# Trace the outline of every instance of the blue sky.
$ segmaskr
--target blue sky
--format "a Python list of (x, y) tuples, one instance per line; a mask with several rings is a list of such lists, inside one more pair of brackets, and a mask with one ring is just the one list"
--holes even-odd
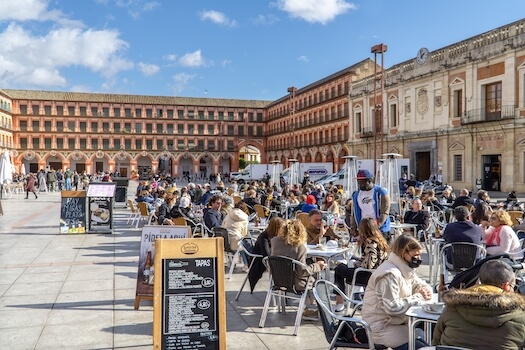
[(490, 1), (486, 0), (397, 1), (391, 0), (269, 0), (0, 0), (0, 88), (174, 96), (274, 100), (286, 95), (288, 86), (302, 87), (367, 58), (373, 58), (369, 48), (382, 42), (389, 47), (384, 57), (386, 67), (414, 58), (419, 48), (426, 47), (432, 51), (525, 17), (525, 0)]

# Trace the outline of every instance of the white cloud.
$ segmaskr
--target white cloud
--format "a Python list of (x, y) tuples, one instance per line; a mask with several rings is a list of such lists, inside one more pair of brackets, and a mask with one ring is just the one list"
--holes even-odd
[(0, 42), (2, 42), (2, 50), (0, 56), (0, 66), (3, 72), (9, 72), (2, 80), (2, 84), (21, 84), (43, 86), (64, 86), (68, 83), (59, 69), (76, 66), (88, 69), (105, 77), (111, 77), (123, 70), (131, 69), (134, 65), (126, 59), (121, 57), (122, 52), (129, 47), (127, 43), (119, 38), (119, 32), (111, 30), (83, 30), (79, 28), (61, 27), (52, 30), (41, 36), (37, 36), (15, 23), (11, 23), (0, 35)]
[(271, 25), (279, 21), (279, 18), (276, 16), (272, 14), (268, 15), (264, 15), (260, 14), (255, 18), (251, 21), (255, 24), (258, 25)]
[(16, 21), (20, 22), (31, 21), (36, 21), (40, 22), (53, 21), (65, 26), (70, 26), (83, 27), (83, 24), (79, 21), (68, 19), (60, 10), (48, 10), (48, 0), (19, 0), (15, 1), (9, 0), (0, 0), (0, 8), (3, 8), (0, 12), (0, 21)]
[(231, 65), (232, 61), (228, 59), (223, 59), (225, 60), (222, 60), (220, 64), (222, 67), (226, 67), (230, 65)]
[(309, 60), (307, 56), (303, 55), (302, 55), (298, 57), (297, 60), (303, 62), (309, 62)]
[(176, 95), (180, 93), (185, 90), (189, 82), (197, 76), (193, 74), (179, 73), (173, 76), (172, 75), (173, 83), (170, 89), (172, 89), (174, 94)]
[(156, 65), (152, 64), (148, 64), (140, 62), (139, 64), (138, 62), (138, 67), (142, 74), (146, 76), (151, 76), (159, 72), (160, 71), (160, 67)]
[(203, 21), (209, 20), (210, 21), (217, 24), (226, 26), (230, 27), (234, 27), (238, 24), (233, 20), (229, 19), (224, 13), (212, 10), (205, 10), (200, 13), (200, 19)]
[(177, 60), (177, 56), (174, 54), (167, 54), (169, 55), (164, 55), (163, 58), (169, 61), (174, 62)]
[(286, 12), (293, 18), (299, 18), (311, 23), (317, 23), (326, 24), (331, 21), (337, 16), (345, 13), (349, 10), (353, 10), (357, 9), (357, 6), (344, 0), (277, 0), (277, 7), (281, 10)]
[(197, 51), (183, 55), (179, 60), (179, 64), (185, 67), (190, 67), (194, 68), (203, 66), (206, 64), (204, 59), (201, 54), (201, 50), (197, 50)]
[(156, 8), (160, 7), (161, 3), (156, 1), (136, 0), (115, 0), (115, 4), (120, 7), (128, 9), (128, 14), (135, 19), (139, 17), (142, 13), (155, 10)]

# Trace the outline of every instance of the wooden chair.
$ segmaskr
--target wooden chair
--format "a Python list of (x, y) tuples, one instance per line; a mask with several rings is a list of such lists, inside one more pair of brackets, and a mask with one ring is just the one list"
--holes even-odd
[(227, 189), (227, 192), (229, 196), (232, 196), (234, 192), (234, 189), (230, 187), (230, 188)]
[(302, 224), (306, 227), (308, 224), (309, 226), (309, 220), (308, 213), (301, 212), (297, 214), (296, 218), (300, 220)]
[(147, 221), (147, 225), (151, 225), (152, 220), (155, 216), (155, 212), (153, 210), (150, 214), (147, 204), (148, 203), (142, 202), (137, 203), (139, 211), (139, 217), (138, 215), (137, 220), (135, 228), (138, 228), (139, 224), (141, 220)]
[(188, 224), (185, 218), (183, 217), (177, 217), (172, 220), (174, 224), (174, 225), (181, 226), (188, 226)]
[(511, 220), (513, 224), (514, 225), (512, 226), (517, 225), (522, 223), (520, 222), (523, 218), (523, 212), (515, 210), (510, 210), (512, 211), (507, 211), (507, 212), (511, 218)]
[(238, 196), (234, 195), (233, 198), (234, 204), (236, 204), (242, 200), (241, 196)]

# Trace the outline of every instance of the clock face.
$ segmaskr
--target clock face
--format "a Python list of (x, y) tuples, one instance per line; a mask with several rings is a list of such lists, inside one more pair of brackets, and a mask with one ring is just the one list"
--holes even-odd
[(421, 65), (425, 63), (427, 61), (429, 54), (429, 50), (426, 48), (421, 48), (418, 52), (416, 58), (417, 63)]

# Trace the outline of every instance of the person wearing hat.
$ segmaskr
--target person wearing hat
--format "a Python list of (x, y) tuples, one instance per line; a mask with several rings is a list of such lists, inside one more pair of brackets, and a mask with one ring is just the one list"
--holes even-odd
[(390, 238), (390, 222), (389, 218), (390, 204), (390, 198), (386, 189), (374, 184), (373, 177), (369, 170), (359, 170), (357, 174), (358, 190), (352, 194), (351, 209), (350, 227), (352, 235), (357, 236), (357, 228), (362, 218), (372, 218), (376, 219), (380, 230), (387, 240)]
[(302, 206), (301, 210), (302, 212), (309, 213), (311, 210), (318, 209), (317, 205), (316, 204), (316, 200), (314, 196), (314, 195), (310, 195), (312, 194), (306, 196), (306, 203)]
[(456, 221), (446, 225), (443, 235), (443, 239), (445, 239), (446, 243), (461, 242), (467, 242), (476, 244), (480, 244), (482, 239), (482, 230), (480, 226), (473, 223), (468, 209), (464, 206), (457, 206), (453, 211)]

